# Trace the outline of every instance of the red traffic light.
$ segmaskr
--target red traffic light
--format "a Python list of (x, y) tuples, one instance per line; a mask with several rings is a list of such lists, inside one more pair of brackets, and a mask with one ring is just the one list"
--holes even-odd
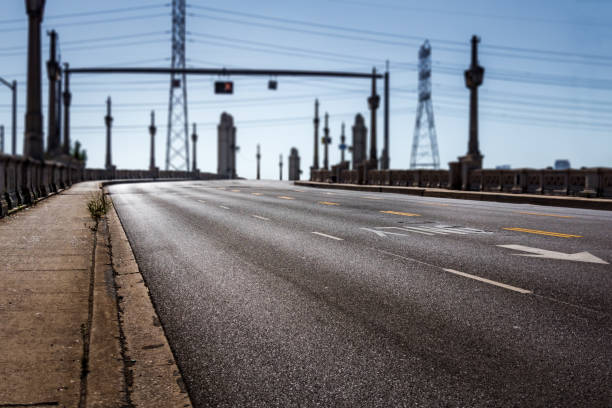
[(233, 94), (233, 82), (231, 81), (216, 81), (215, 84), (215, 94)]

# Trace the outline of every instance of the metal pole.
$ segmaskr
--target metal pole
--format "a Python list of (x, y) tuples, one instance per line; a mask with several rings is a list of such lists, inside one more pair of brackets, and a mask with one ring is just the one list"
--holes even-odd
[(4, 154), (5, 141), (4, 138), (4, 126), (2, 125), (0, 125), (0, 154)]
[(33, 7), (27, 7), (27, 11), (29, 19), (28, 36), (28, 58), (27, 81), (27, 108), (25, 119), (24, 156), (32, 158), (36, 160), (43, 160), (43, 131), (41, 75), (41, 25), (43, 17), (44, 7), (44, 0)]
[(56, 58), (56, 47), (57, 33), (53, 30), (48, 33), (50, 37), (50, 56), (47, 65), (47, 71), (49, 83), (48, 123), (47, 140), (47, 153), (51, 155), (56, 155), (60, 147), (60, 141), (55, 122), (57, 118), (56, 109), (56, 99), (57, 83), (59, 72), (59, 67)]
[(329, 116), (327, 112), (325, 114), (324, 139), (323, 137), (324, 151), (324, 163), (323, 167), (326, 171), (329, 167), (328, 156), (328, 147), (331, 140), (329, 137), (329, 133), (328, 120)]
[(389, 169), (390, 164), (389, 151), (389, 60), (386, 63), (386, 71), (384, 75), (384, 144), (382, 161), (381, 168), (385, 170)]
[(314, 154), (313, 169), (318, 169), (319, 167), (318, 147), (319, 141), (319, 121), (320, 123), (318, 112), (319, 114), (319, 104), (318, 99), (315, 99), (315, 106), (314, 129)]
[(257, 172), (256, 179), (259, 180), (260, 180), (260, 160), (261, 156), (260, 151), (260, 146), (258, 143), (257, 148), (257, 152), (256, 156), (257, 162)]
[(197, 143), (198, 137), (196, 129), (196, 123), (193, 123), (193, 131), (192, 136), (193, 148), (192, 146), (193, 152), (192, 169), (193, 173), (197, 171)]
[(70, 113), (71, 95), (69, 85), (70, 73), (69, 66), (66, 62), (64, 65), (64, 80), (65, 88), (63, 93), (64, 111), (64, 126), (63, 128), (64, 134), (63, 151), (64, 155), (70, 155)]
[(105, 117), (106, 131), (106, 155), (105, 168), (108, 170), (112, 169), (111, 150), (111, 129), (113, 118), (111, 115), (111, 97), (109, 96), (106, 103), (107, 105), (107, 113)]
[(12, 155), (16, 155), (16, 144), (17, 146), (16, 137), (16, 127), (17, 105), (17, 82), (15, 79), (12, 83), (12, 93), (13, 91), (12, 98), (12, 133), (11, 137)]
[(372, 82), (371, 95), (368, 99), (368, 103), (371, 111), (370, 136), (371, 134), (370, 145), (370, 161), (372, 168), (377, 168), (377, 149), (376, 120), (377, 110), (379, 106), (380, 99), (376, 92), (376, 69), (374, 66), (372, 73)]
[(283, 174), (282, 169), (283, 165), (282, 158), (283, 157), (281, 153), (279, 156), (279, 167), (280, 171), (279, 176), (279, 180), (282, 180), (282, 176)]
[(150, 165), (149, 167), (151, 171), (155, 170), (155, 136), (156, 132), (155, 119), (155, 112), (151, 110), (151, 122), (149, 127), (150, 139)]
[(341, 163), (344, 163), (345, 159), (345, 151), (346, 147), (345, 140), (345, 126), (344, 122), (342, 122), (341, 129), (341, 133), (340, 142), (341, 142), (340, 146), (341, 154)]

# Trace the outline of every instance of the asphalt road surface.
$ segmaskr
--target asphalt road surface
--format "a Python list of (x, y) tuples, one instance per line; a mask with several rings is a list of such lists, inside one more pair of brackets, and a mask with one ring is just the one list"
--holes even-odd
[(612, 407), (612, 257), (612, 212), (431, 198), (298, 187), (286, 182), (230, 180), (226, 181), (125, 184), (109, 188), (195, 406), (344, 406), (348, 407), (433, 406), (553, 406)]

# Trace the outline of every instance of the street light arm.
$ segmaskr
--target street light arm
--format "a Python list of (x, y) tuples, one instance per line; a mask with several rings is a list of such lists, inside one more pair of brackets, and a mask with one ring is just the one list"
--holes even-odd
[(13, 83), (7, 81), (1, 77), (0, 78), (0, 82), (8, 87), (12, 90), (14, 90), (13, 87), (14, 89)]

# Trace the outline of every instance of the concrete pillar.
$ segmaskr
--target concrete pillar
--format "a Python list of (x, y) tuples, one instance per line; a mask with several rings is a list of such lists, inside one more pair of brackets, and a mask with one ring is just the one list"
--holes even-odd
[(24, 147), (23, 155), (38, 160), (43, 160), (43, 130), (41, 76), (41, 25), (43, 18), (45, 0), (33, 1), (26, 0), (26, 8), (29, 19), (28, 34), (28, 56), (27, 79), (27, 109), (25, 117), (25, 124)]
[(327, 112), (326, 111), (325, 116), (324, 137), (323, 136), (322, 142), (324, 145), (324, 163), (323, 168), (327, 170), (329, 169), (329, 161), (328, 156), (329, 144), (331, 143), (331, 139), (329, 136), (329, 129), (328, 122), (329, 116)]
[(58, 132), (57, 119), (58, 121), (57, 102), (57, 85), (61, 75), (61, 70), (56, 58), (56, 51), (57, 33), (53, 30), (49, 33), (50, 39), (50, 57), (47, 63), (47, 71), (49, 83), (48, 121), (47, 141), (47, 152), (50, 157), (57, 156), (61, 150), (61, 136)]
[(380, 98), (377, 94), (376, 89), (376, 68), (373, 68), (372, 75), (372, 80), (371, 95), (368, 99), (368, 104), (371, 112), (370, 129), (370, 150), (369, 167), (375, 169), (378, 167), (377, 152), (377, 138), (376, 125), (377, 111), (380, 102)]
[(193, 152), (192, 169), (193, 173), (198, 171), (197, 164), (197, 143), (198, 137), (196, 127), (196, 123), (193, 123), (193, 132), (191, 136), (193, 144), (193, 148), (192, 146)]
[(257, 160), (257, 170), (256, 179), (259, 180), (260, 180), (260, 161), (261, 157), (260, 150), (260, 146), (258, 143), (257, 148), (256, 158)]
[(300, 168), (300, 159), (297, 148), (293, 147), (290, 152), (289, 161), (289, 171), (288, 180), (299, 180), (301, 171)]
[(314, 128), (314, 157), (312, 169), (315, 170), (319, 168), (318, 148), (319, 140), (319, 114), (318, 116), (319, 108), (319, 104), (318, 99), (315, 99), (315, 105)]
[(357, 170), (358, 166), (367, 158), (366, 154), (367, 136), (367, 129), (363, 116), (360, 114), (356, 114), (354, 125), (352, 127), (352, 166), (353, 170)]
[(218, 126), (218, 164), (217, 173), (228, 178), (236, 178), (235, 155), (237, 149), (236, 144), (236, 129), (234, 125), (233, 118), (230, 114), (223, 112), (220, 119), (220, 123)]
[(155, 155), (155, 136), (156, 132), (155, 119), (155, 112), (151, 110), (151, 122), (149, 127), (150, 139), (150, 161), (149, 170), (153, 172), (156, 170)]
[(64, 110), (64, 124), (63, 128), (64, 134), (63, 147), (63, 151), (64, 155), (70, 155), (70, 113), (71, 95), (69, 85), (69, 66), (66, 62), (64, 65), (64, 90), (63, 94)]
[(113, 119), (111, 115), (111, 99), (109, 95), (106, 102), (107, 106), (107, 113), (105, 117), (106, 133), (106, 154), (105, 167), (108, 171), (113, 169), (111, 153), (112, 151), (111, 140), (111, 130)]

